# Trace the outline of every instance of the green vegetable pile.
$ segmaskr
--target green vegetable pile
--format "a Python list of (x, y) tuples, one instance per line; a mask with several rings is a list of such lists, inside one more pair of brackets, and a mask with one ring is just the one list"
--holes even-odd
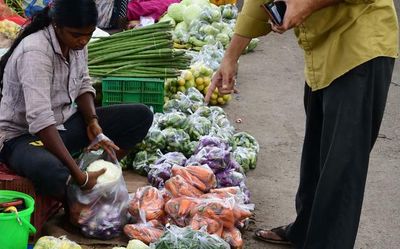
[(104, 77), (108, 76), (127, 77), (137, 77), (168, 78), (180, 76), (180, 70), (189, 68), (191, 57), (185, 54), (185, 51), (179, 51), (172, 48), (173, 45), (171, 33), (173, 27), (170, 22), (162, 22), (137, 29), (129, 30), (114, 34), (110, 36), (101, 38), (93, 42), (89, 43), (88, 47), (89, 55), (88, 54), (89, 73), (91, 76)]

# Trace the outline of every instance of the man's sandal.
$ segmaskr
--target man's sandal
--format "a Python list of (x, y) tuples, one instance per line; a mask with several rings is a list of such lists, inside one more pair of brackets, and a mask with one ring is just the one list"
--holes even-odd
[[(254, 234), (254, 237), (260, 240), (270, 243), (274, 244), (289, 245), (294, 245), (287, 239), (286, 234), (286, 227), (288, 226), (279, 226), (281, 227), (277, 227), (270, 230), (261, 229), (257, 229)], [(276, 236), (271, 236), (271, 234), (273, 234)]]

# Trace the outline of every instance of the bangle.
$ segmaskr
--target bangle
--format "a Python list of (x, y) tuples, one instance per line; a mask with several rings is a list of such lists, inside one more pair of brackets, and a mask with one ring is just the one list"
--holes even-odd
[(94, 119), (95, 119), (99, 120), (98, 116), (95, 114), (90, 115), (86, 120), (86, 123), (87, 125), (91, 123), (90, 122)]
[(82, 188), (86, 186), (88, 182), (89, 178), (88, 173), (89, 172), (85, 171), (86, 177), (85, 181), (81, 186), (80, 184), (80, 188)]

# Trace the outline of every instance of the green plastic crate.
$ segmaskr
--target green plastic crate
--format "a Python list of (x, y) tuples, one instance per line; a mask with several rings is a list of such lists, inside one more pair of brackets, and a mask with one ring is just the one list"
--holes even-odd
[(131, 78), (113, 77), (110, 77), (102, 79), (102, 105), (105, 106), (116, 104), (129, 103), (141, 103), (153, 108), (153, 112), (163, 112), (164, 98), (164, 80), (160, 79), (148, 78)]

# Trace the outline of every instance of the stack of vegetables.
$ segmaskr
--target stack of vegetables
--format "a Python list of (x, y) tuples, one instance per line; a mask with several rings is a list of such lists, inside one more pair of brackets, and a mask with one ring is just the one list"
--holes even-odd
[[(158, 164), (165, 163), (157, 161), (162, 155), (169, 152), (180, 153), (183, 158), (173, 162), (179, 165), (185, 165), (182, 161), (194, 155), (200, 139), (204, 136), (209, 136), (215, 139), (221, 139), (226, 145), (227, 151), (231, 153), (236, 159), (242, 162), (240, 172), (246, 172), (251, 168), (255, 168), (257, 156), (259, 149), (258, 143), (250, 134), (243, 132), (235, 133), (235, 129), (231, 124), (226, 114), (222, 108), (217, 106), (213, 106), (209, 107), (205, 105), (203, 95), (195, 88), (189, 88), (185, 94), (180, 92), (174, 95), (174, 98), (168, 101), (164, 106), (164, 113), (159, 113), (155, 114), (153, 123), (148, 133), (143, 141), (137, 145), (137, 149), (121, 162), (125, 168), (131, 168), (146, 176), (150, 170), (150, 165), (155, 163)], [(252, 153), (243, 153), (247, 151), (252, 151)]]
[(161, 78), (173, 78), (180, 75), (180, 70), (189, 68), (191, 57), (187, 56), (184, 51), (176, 50), (172, 48), (173, 43), (171, 33), (173, 26), (168, 22), (162, 22), (137, 29), (129, 30), (114, 34), (110, 36), (101, 38), (88, 44), (89, 54), (89, 72), (91, 76), (102, 77), (110, 76), (125, 77), (133, 77), (140, 78), (144, 77)]
[[(225, 47), (227, 46), (230, 40), (233, 35), (233, 31), (238, 13), (238, 10), (236, 6), (232, 4), (222, 5), (219, 7), (211, 3), (207, 0), (183, 0), (183, 2), (171, 4), (168, 9), (167, 14), (162, 17), (159, 21), (170, 21), (171, 23), (176, 25), (174, 33), (174, 42), (175, 47), (180, 48), (200, 50), (202, 46), (209, 44), (215, 44), (219, 42)], [(258, 45), (258, 39), (254, 39), (245, 51), (247, 52), (252, 50)]]
[(132, 239), (139, 239), (147, 244), (156, 242), (156, 246), (166, 242), (165, 239), (160, 239), (164, 232), (164, 224), (172, 224), (181, 227), (189, 227), (194, 230), (203, 230), (212, 235), (222, 238), (234, 248), (242, 248), (243, 242), (239, 228), (243, 227), (243, 221), (252, 215), (251, 211), (255, 208), (253, 204), (245, 204), (246, 200), (245, 194), (241, 191), (239, 187), (217, 188), (217, 181), (216, 176), (211, 168), (206, 165), (198, 165), (200, 166), (189, 165), (185, 167), (174, 165), (171, 169), (171, 178), (165, 182), (165, 187), (160, 190), (154, 187), (147, 186), (138, 189), (129, 204), (129, 213), (136, 219), (135, 223), (126, 225), (123, 230), (127, 236)]
[[(190, 87), (195, 87), (205, 96), (208, 90), (208, 86), (210, 85), (213, 72), (213, 70), (201, 63), (197, 63), (194, 65), (192, 65), (190, 70), (183, 70), (181, 76), (175, 79), (167, 79), (164, 86), (165, 96), (165, 103), (169, 101), (171, 98), (175, 98), (175, 94), (179, 92), (185, 93)], [(215, 89), (210, 101), (210, 105), (224, 105), (231, 100), (231, 94), (222, 95), (218, 91), (218, 89)]]
[(4, 35), (6, 38), (11, 39), (15, 39), (19, 32), (21, 28), (19, 25), (14, 22), (13, 22), (6, 19), (0, 21), (0, 33)]

